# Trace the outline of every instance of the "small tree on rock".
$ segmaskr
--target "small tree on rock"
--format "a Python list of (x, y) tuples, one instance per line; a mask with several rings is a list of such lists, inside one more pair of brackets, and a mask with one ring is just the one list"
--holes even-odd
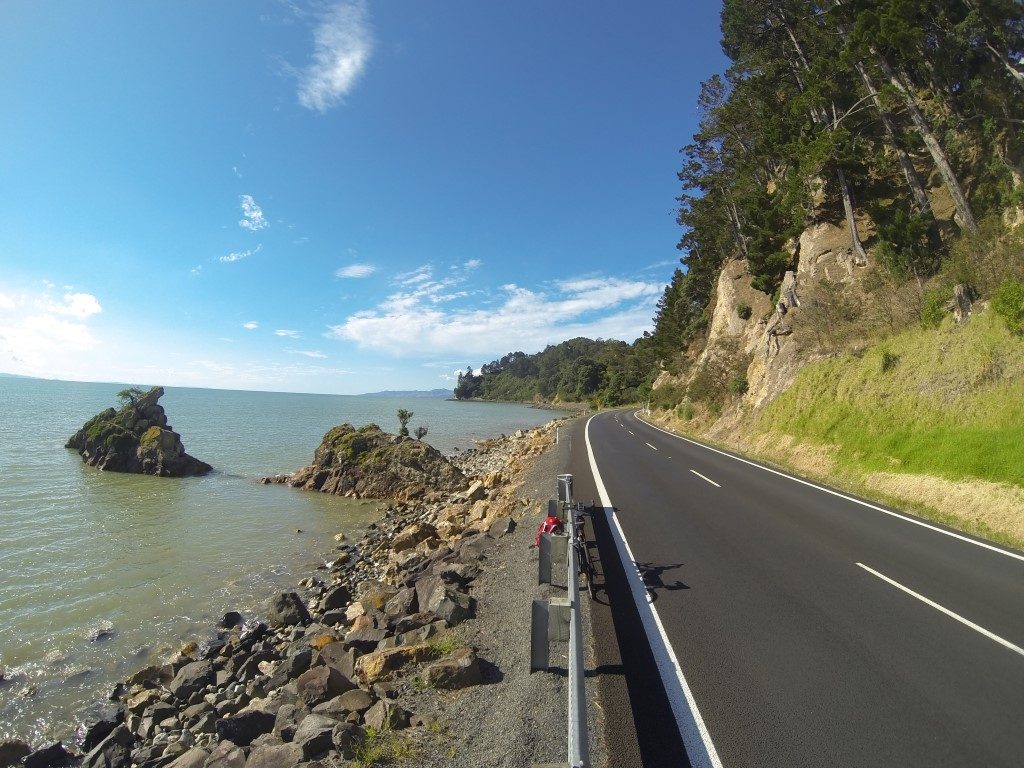
[(129, 387), (118, 392), (116, 396), (122, 407), (133, 406), (146, 394), (140, 387)]
[(406, 409), (403, 408), (398, 410), (397, 417), (400, 423), (399, 435), (407, 437), (409, 436), (408, 423), (414, 415), (414, 413)]
[(428, 426), (422, 425), (415, 428), (414, 433), (416, 439), (421, 440), (425, 437), (428, 432)]

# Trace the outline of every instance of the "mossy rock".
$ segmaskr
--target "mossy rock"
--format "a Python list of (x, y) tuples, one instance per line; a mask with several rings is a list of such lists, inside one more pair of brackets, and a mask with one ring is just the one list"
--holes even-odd
[(374, 424), (368, 424), (357, 429), (350, 424), (341, 424), (329, 430), (316, 450), (312, 464), (294, 473), (289, 483), (294, 487), (340, 495), (355, 495), (361, 497), (402, 499), (428, 488), (453, 492), (465, 487), (466, 477), (438, 451), (425, 442), (387, 433)]
[(205, 474), (211, 467), (186, 453), (178, 435), (167, 425), (163, 408), (156, 403), (164, 393), (163, 388), (155, 387), (133, 403), (126, 404), (118, 410), (108, 408), (90, 419), (66, 444), (66, 448), (78, 450), (85, 462), (102, 470), (176, 477)]

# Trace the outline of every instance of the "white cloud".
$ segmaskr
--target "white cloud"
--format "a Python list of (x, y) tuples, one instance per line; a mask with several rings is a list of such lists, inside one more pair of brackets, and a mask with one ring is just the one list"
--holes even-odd
[(260, 252), (262, 248), (262, 244), (260, 244), (254, 249), (238, 252), (233, 252), (223, 256), (219, 257), (219, 261), (223, 263), (232, 263), (242, 260)]
[(242, 327), (247, 330), (255, 330), (259, 328), (259, 323), (256, 321), (249, 321), (244, 323)]
[(353, 264), (340, 268), (335, 272), (335, 276), (342, 278), (364, 278), (373, 274), (376, 270), (375, 266), (367, 264)]
[(300, 355), (316, 359), (326, 359), (328, 356), (324, 353), (318, 350), (286, 350), (288, 353)]
[(282, 329), (274, 330), (274, 334), (279, 337), (283, 337), (288, 338), (297, 339), (301, 338), (299, 332), (294, 330)]
[(197, 265), (190, 270), (190, 276), (197, 276), (201, 274), (202, 270), (202, 265)]
[(64, 315), (82, 319), (101, 312), (102, 308), (95, 296), (87, 293), (69, 293), (64, 294), (62, 303), (56, 302), (47, 295), (36, 302), (37, 307), (49, 313)]
[(13, 363), (19, 371), (32, 375), (45, 374), (47, 368), (56, 361), (62, 361), (77, 353), (90, 351), (101, 344), (84, 321), (103, 311), (96, 297), (89, 293), (75, 292), (67, 285), (61, 301), (54, 299), (49, 292), (56, 286), (52, 282), (44, 281), (46, 293), (39, 295), (11, 295), (0, 292), (0, 362)]
[(314, 50), (311, 64), (303, 73), (300, 79), (298, 94), (299, 103), (305, 107), (322, 113), (343, 102), (344, 98), (355, 86), (368, 63), (373, 47), (373, 39), (368, 23), (366, 6), (362, 0), (337, 3), (324, 17), (314, 32)]
[(445, 289), (459, 280), (433, 281), (416, 281), (414, 289), (391, 295), (375, 309), (355, 313), (340, 324), (328, 327), (327, 337), (354, 342), (361, 348), (380, 350), (399, 355), (457, 354), (497, 355), (513, 350), (536, 351), (546, 345), (577, 336), (616, 338), (631, 341), (650, 328), (656, 298), (663, 292), (663, 284), (615, 278), (594, 278), (565, 280), (555, 284), (547, 291), (534, 291), (511, 284), (503, 286), (504, 297), (498, 306), (479, 308), (445, 308), (444, 302), (461, 293)]
[(265, 219), (263, 211), (251, 195), (241, 195), (240, 199), (243, 215), (243, 219), (238, 221), (240, 227), (253, 231), (258, 231), (269, 227), (269, 222)]
[(473, 270), (478, 268), (482, 264), (481, 260), (477, 259), (471, 259), (462, 264), (464, 269), (469, 270)]
[(433, 275), (433, 268), (429, 265), (423, 265), (409, 272), (400, 273), (395, 276), (394, 281), (396, 284), (409, 286), (430, 281)]

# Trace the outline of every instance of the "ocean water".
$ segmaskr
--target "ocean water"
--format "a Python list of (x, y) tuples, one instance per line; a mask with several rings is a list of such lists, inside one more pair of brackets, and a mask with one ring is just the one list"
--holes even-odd
[(202, 478), (173, 479), (99, 472), (62, 446), (89, 417), (115, 403), (120, 385), (0, 378), (0, 673), (0, 738), (71, 739), (76, 725), (94, 715), (115, 683), (137, 669), (162, 658), (189, 640), (204, 638), (224, 611), (257, 609), (276, 589), (292, 586), (330, 556), (338, 531), (354, 535), (380, 514), (375, 502), (350, 500), (253, 482), (260, 476), (291, 471), (308, 464), (325, 431), (339, 423), (373, 423), (397, 432), (396, 411), (402, 406), (416, 413), (409, 426), (428, 425), (427, 441), (445, 453), (472, 447), (472, 441), (544, 423), (556, 414), (517, 405), (451, 402), (441, 399), (386, 398), (167, 388), (161, 403), (189, 453), (213, 465), (216, 471)]

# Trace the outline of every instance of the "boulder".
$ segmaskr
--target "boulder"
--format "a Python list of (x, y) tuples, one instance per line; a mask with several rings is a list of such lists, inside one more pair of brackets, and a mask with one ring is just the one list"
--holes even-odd
[[(124, 720), (124, 709), (113, 709), (106, 712), (89, 726), (85, 731), (81, 746), (82, 750), (88, 753), (115, 730)], [(0, 766), (4, 765), (0, 759)]]
[(428, 660), (434, 656), (434, 650), (427, 644), (418, 644), (380, 650), (359, 657), (356, 662), (356, 675), (364, 686), (368, 687), (388, 673), (397, 670), (410, 663), (415, 663)]
[(226, 740), (243, 747), (250, 745), (253, 740), (263, 734), (271, 732), (275, 725), (276, 715), (262, 710), (254, 709), (223, 718), (217, 722), (216, 729), (218, 740), (222, 741)]
[(181, 754), (166, 766), (166, 768), (204, 768), (211, 753), (199, 747), (194, 747)]
[(446, 657), (429, 665), (425, 670), (423, 678), (425, 683), (430, 687), (453, 690), (480, 684), (482, 680), (482, 674), (475, 650), (471, 648), (463, 648), (455, 651)]
[(437, 535), (436, 529), (431, 525), (423, 522), (415, 522), (407, 527), (393, 538), (390, 549), (394, 552), (401, 552), (415, 547), (422, 542), (435, 538)]
[(331, 666), (318, 666), (310, 669), (299, 677), (295, 682), (296, 690), (299, 699), (302, 703), (311, 708), (340, 694), (356, 686), (351, 681)]
[(277, 713), (272, 733), (278, 736), (285, 742), (290, 742), (292, 739), (300, 721), (306, 712), (301, 706), (290, 704), (286, 704), (281, 706)]
[(384, 607), (384, 612), (387, 617), (392, 620), (415, 613), (418, 609), (417, 597), (415, 589), (411, 588), (403, 588), (390, 598)]
[(298, 745), (293, 743), (287, 743), (278, 745), (262, 745), (252, 751), (245, 764), (245, 768), (291, 768), (302, 762), (304, 755), (302, 748)]
[(485, 489), (484, 482), (480, 480), (476, 480), (469, 486), (464, 495), (468, 501), (475, 502), (484, 498), (485, 494)]
[(135, 740), (134, 736), (125, 724), (119, 724), (107, 736), (86, 755), (81, 764), (81, 768), (130, 768), (132, 761), (131, 755)]
[(215, 679), (215, 669), (211, 660), (202, 660), (189, 663), (182, 667), (168, 686), (168, 690), (178, 699), (187, 700), (195, 693), (200, 691), (207, 686), (213, 683)]
[(346, 759), (353, 759), (356, 755), (357, 750), (363, 742), (363, 731), (353, 723), (342, 722), (335, 725), (332, 734), (332, 738), (335, 749)]
[(320, 601), (321, 609), (325, 611), (338, 610), (346, 608), (351, 601), (351, 593), (345, 585), (339, 584), (329, 588), (324, 594)]
[(239, 747), (230, 741), (226, 740), (220, 742), (213, 750), (205, 762), (204, 768), (244, 768), (246, 760), (245, 752)]
[(510, 533), (515, 530), (516, 525), (515, 521), (510, 518), (499, 518), (492, 523), (488, 529), (487, 535), (495, 539), (500, 538)]
[(348, 679), (352, 679), (354, 676), (356, 653), (354, 649), (347, 648), (344, 642), (338, 641), (329, 644), (320, 649), (318, 653), (320, 660), (326, 665), (335, 669)]
[(118, 410), (109, 408), (95, 416), (70, 438), (65, 447), (78, 451), (85, 463), (106, 471), (146, 474), (171, 477), (181, 477), (206, 474), (212, 469), (209, 465), (187, 454), (178, 434), (167, 423), (163, 408), (157, 402), (164, 393), (163, 387), (154, 387), (147, 393), (133, 396)]
[(312, 712), (343, 720), (349, 714), (353, 712), (361, 713), (368, 709), (376, 700), (367, 692), (357, 687), (328, 701), (316, 706)]
[(304, 625), (310, 623), (311, 619), (306, 607), (297, 593), (293, 592), (282, 592), (270, 600), (268, 606), (268, 620), (273, 626), (282, 627), (280, 626)]
[(383, 699), (378, 701), (364, 713), (364, 721), (366, 725), (379, 731), (384, 730), (396, 730), (408, 727), (410, 719), (410, 712), (391, 702)]
[(366, 653), (374, 650), (380, 642), (388, 636), (388, 632), (386, 630), (367, 627), (368, 628), (355, 629), (347, 633), (344, 640), (346, 647), (354, 648), (361, 652)]
[(473, 616), (474, 604), (473, 599), (468, 595), (455, 589), (438, 576), (429, 576), (420, 579), (416, 584), (417, 595), (420, 609), (445, 620), (449, 626), (453, 626)]
[(402, 499), (421, 491), (423, 487), (450, 492), (465, 486), (465, 478), (460, 470), (432, 446), (424, 442), (387, 434), (373, 423), (357, 429), (347, 423), (328, 430), (315, 452), (312, 464), (294, 473), (288, 482), (293, 487), (340, 495), (356, 495), (360, 497)]
[(21, 760), (32, 752), (31, 747), (25, 742), (13, 739), (0, 741), (0, 768), (7, 768), (11, 766), (16, 766), (21, 764)]
[(74, 764), (74, 756), (64, 748), (62, 742), (58, 741), (43, 746), (33, 751), (24, 758), (22, 765), (26, 768), (58, 768), (62, 766)]
[(328, 751), (333, 745), (332, 733), (337, 720), (322, 714), (313, 713), (306, 716), (300, 723), (293, 736), (293, 743), (300, 746), (306, 759), (311, 759), (321, 755)]

